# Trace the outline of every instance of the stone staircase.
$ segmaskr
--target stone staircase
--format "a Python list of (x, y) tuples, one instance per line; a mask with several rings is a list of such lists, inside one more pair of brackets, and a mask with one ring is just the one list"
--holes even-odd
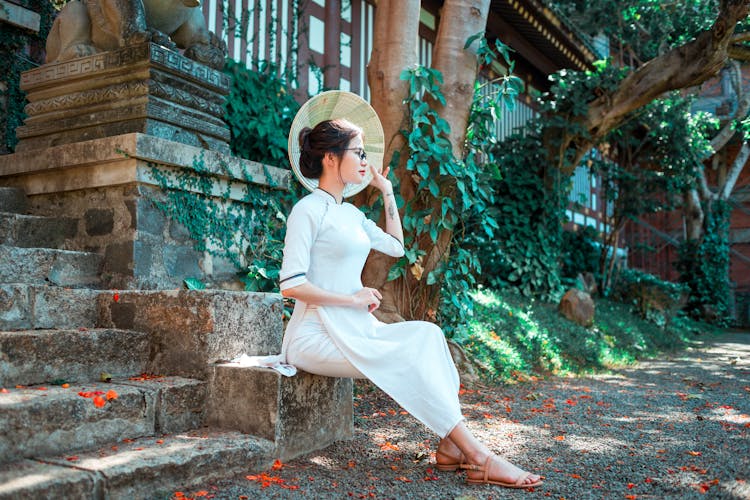
[(278, 295), (214, 290), (100, 290), (101, 255), (64, 249), (78, 222), (74, 219), (27, 215), (26, 197), (18, 189), (0, 187), (0, 498), (168, 498), (176, 490), (202, 485), (241, 471), (248, 473), (266, 469), (277, 456), (285, 460), (352, 435), (351, 381), (301, 373), (288, 379), (271, 370), (236, 366), (220, 362), (243, 353), (264, 355), (280, 350), (282, 301)]

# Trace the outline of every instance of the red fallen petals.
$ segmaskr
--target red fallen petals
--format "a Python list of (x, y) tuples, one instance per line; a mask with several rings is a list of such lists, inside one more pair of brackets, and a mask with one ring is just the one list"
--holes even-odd
[(100, 408), (104, 407), (106, 403), (105, 399), (100, 396), (95, 396), (93, 399), (94, 406), (98, 408)]
[(120, 298), (119, 293), (115, 292), (113, 295), (113, 301), (118, 303)]
[(408, 482), (412, 482), (412, 480), (407, 478), (408, 477), (402, 476), (398, 476), (400, 477), (396, 477), (395, 480), (410, 483)]
[(399, 447), (389, 442), (383, 443), (385, 444), (380, 445), (380, 449), (383, 450), (391, 450), (398, 451)]
[(107, 401), (109, 401), (113, 399), (117, 399), (119, 397), (118, 396), (117, 392), (113, 390), (108, 390), (105, 396)]
[(282, 469), (283, 465), (283, 463), (278, 459), (276, 459), (273, 464), (271, 468), (273, 469), (271, 470), (278, 470)]
[(687, 455), (688, 454), (692, 456), (701, 456), (702, 454), (701, 452), (697, 451), (687, 451)]
[(633, 489), (631, 488), (635, 487), (635, 484), (634, 483), (628, 483), (627, 486), (628, 489)]
[(96, 396), (100, 396), (106, 394), (102, 391), (89, 391), (87, 392), (79, 392), (78, 395), (85, 398), (91, 398)]
[(246, 479), (257, 482), (261, 484), (261, 488), (266, 488), (272, 484), (276, 484), (285, 489), (295, 490), (300, 487), (296, 485), (289, 485), (285, 484), (285, 480), (279, 477), (269, 475), (265, 473), (262, 473), (257, 475), (251, 475), (245, 476)]
[(72, 456), (70, 456), (66, 457), (66, 460), (69, 461), (75, 461), (79, 460), (79, 457), (74, 455)]

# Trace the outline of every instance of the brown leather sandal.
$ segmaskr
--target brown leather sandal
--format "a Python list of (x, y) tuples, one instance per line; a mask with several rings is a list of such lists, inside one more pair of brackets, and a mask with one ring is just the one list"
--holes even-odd
[(541, 485), (543, 481), (539, 480), (533, 483), (523, 483), (531, 474), (530, 472), (522, 472), (515, 482), (511, 483), (502, 481), (492, 480), (488, 479), (490, 461), (493, 457), (493, 455), (489, 455), (485, 461), (484, 466), (480, 466), (472, 464), (462, 464), (464, 469), (474, 471), (484, 472), (482, 479), (474, 479), (467, 477), (467, 484), (487, 484), (496, 485), (507, 488), (522, 489), (534, 487)]
[[(442, 452), (438, 450), (436, 453), (436, 463), (435, 467), (441, 471), (454, 471), (468, 467), (468, 465), (465, 460), (465, 456), (461, 452), (459, 457), (452, 456)], [(437, 455), (450, 460), (450, 462), (444, 463), (437, 463)]]

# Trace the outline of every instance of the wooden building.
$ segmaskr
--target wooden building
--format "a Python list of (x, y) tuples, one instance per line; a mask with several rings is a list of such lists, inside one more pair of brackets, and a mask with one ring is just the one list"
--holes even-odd
[[(367, 0), (209, 0), (202, 5), (208, 27), (226, 40), (230, 57), (251, 67), (261, 61), (269, 62), (293, 75), (299, 98), (303, 100), (324, 88), (349, 90), (367, 98), (369, 93), (365, 69), (372, 49), (375, 3)], [(591, 43), (578, 34), (571, 26), (537, 0), (492, 0), (487, 27), (488, 39), (498, 38), (513, 49), (517, 72), (529, 86), (522, 100), (529, 104), (532, 96), (549, 88), (548, 75), (563, 68), (587, 69), (597, 57)], [(424, 0), (421, 7), (419, 40), (415, 41), (421, 64), (429, 65), (440, 16), (441, 0)]]

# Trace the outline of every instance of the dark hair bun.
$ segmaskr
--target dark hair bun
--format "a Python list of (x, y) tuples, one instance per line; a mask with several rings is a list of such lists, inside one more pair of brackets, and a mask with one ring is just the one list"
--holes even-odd
[(305, 127), (299, 132), (300, 157), (299, 161), (300, 171), (305, 177), (312, 178), (319, 178), (322, 173), (322, 165), (321, 158), (316, 158), (316, 154), (312, 149), (310, 143), (310, 135), (313, 129), (309, 127)]
[(309, 127), (304, 127), (299, 133), (298, 142), (299, 140), (299, 145), (301, 150), (310, 149), (309, 140), (309, 136), (313, 129)]

